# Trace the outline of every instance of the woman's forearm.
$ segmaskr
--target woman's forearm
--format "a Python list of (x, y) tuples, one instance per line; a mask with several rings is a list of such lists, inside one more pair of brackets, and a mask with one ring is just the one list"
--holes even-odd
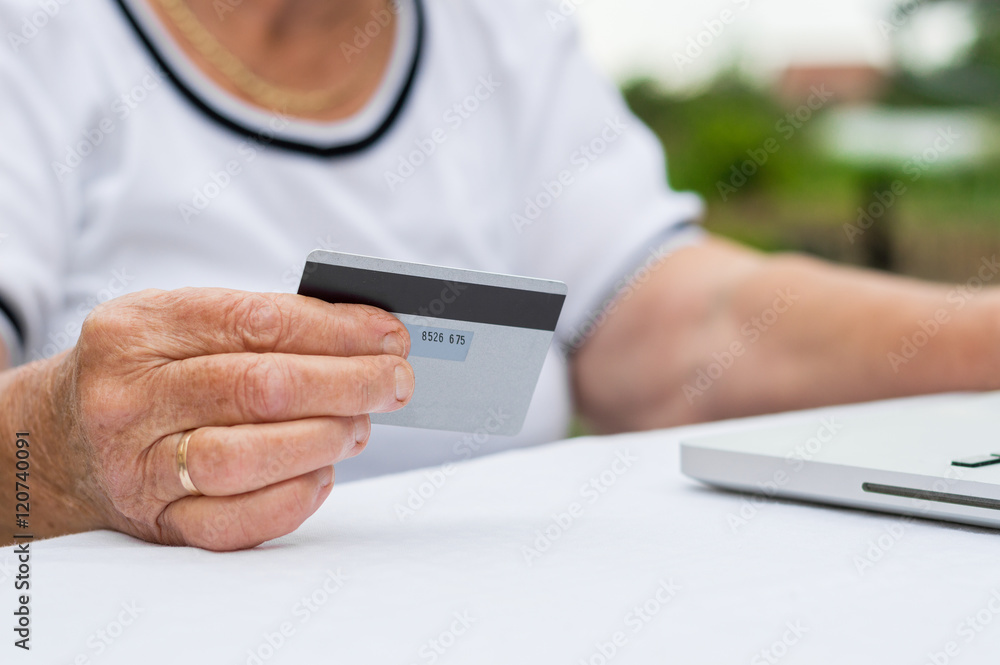
[(575, 361), (576, 387), (584, 411), (599, 429), (609, 431), (650, 428), (836, 404), (954, 390), (1000, 389), (1000, 291), (990, 286), (1000, 282), (1000, 266), (988, 259), (970, 268), (970, 282), (949, 286), (840, 266), (799, 256), (765, 256), (726, 242), (713, 240), (669, 258), (629, 298), (623, 298), (605, 324), (583, 348)]
[(773, 411), (958, 390), (983, 390), (1000, 388), (1000, 292), (988, 287), (992, 280), (1000, 281), (995, 271), (980, 280), (978, 265), (970, 269), (970, 283), (943, 285), (845, 267), (799, 257), (771, 260), (752, 280), (734, 290), (732, 319), (741, 325), (737, 338), (747, 344), (745, 361), (732, 369), (732, 383), (724, 383), (718, 397), (736, 405), (738, 412)]
[(3, 475), (0, 479), (0, 534), (0, 547), (14, 543), (13, 534), (29, 534), (38, 539), (104, 527), (96, 509), (96, 493), (87, 484), (89, 462), (66, 432), (67, 415), (61, 400), (63, 385), (70, 378), (63, 375), (61, 356), (0, 372), (0, 465)]

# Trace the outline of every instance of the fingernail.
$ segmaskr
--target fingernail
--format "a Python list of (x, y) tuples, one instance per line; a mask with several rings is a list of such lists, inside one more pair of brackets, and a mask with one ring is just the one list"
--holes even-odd
[(367, 442), (371, 432), (371, 422), (369, 417), (366, 415), (364, 416), (357, 416), (354, 418), (355, 432), (355, 441), (360, 444)]
[(319, 476), (320, 482), (320, 491), (321, 491), (329, 487), (333, 484), (333, 475), (334, 471), (332, 466), (324, 468), (321, 472)]
[(382, 350), (384, 354), (395, 355), (400, 357), (404, 356), (406, 350), (404, 341), (401, 335), (395, 331), (387, 334), (383, 337)]
[(414, 387), (414, 378), (410, 369), (405, 364), (399, 364), (395, 369), (396, 391), (396, 399), (401, 402), (408, 400), (412, 394)]

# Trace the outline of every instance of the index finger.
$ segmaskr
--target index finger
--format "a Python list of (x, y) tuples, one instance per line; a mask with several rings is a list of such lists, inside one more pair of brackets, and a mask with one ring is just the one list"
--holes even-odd
[(144, 345), (159, 355), (176, 360), (198, 356), (242, 352), (342, 356), (365, 356), (387, 354), (407, 357), (409, 350), (409, 335), (404, 325), (394, 316), (377, 308), (363, 305), (333, 304), (313, 298), (290, 294), (249, 292), (210, 288), (187, 288), (174, 291), (143, 291), (120, 299), (130, 336), (144, 337)]

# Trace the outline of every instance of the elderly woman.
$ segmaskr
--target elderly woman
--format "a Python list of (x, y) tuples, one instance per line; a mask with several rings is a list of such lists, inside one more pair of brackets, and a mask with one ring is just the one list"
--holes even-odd
[[(701, 214), (696, 198), (668, 190), (659, 146), (581, 55), (568, 14), (574, 5), (528, 0), (105, 0), (73, 3), (0, 0), (0, 18), (10, 45), (0, 53), (0, 356), (1, 467), (13, 474), (16, 451), (29, 450), (33, 532), (36, 538), (109, 527), (155, 542), (219, 549), (247, 548), (292, 531), (326, 499), (341, 461), (342, 476), (357, 478), (559, 439), (574, 409), (599, 432), (652, 428), (732, 416), (933, 391), (996, 388), (998, 302), (992, 291), (954, 307), (947, 289), (786, 256), (766, 257), (707, 236), (691, 225)], [(559, 279), (571, 290), (524, 429), (518, 438), (484, 440), (370, 425), (369, 414), (402, 408), (414, 390), (407, 331), (392, 315), (367, 307), (329, 304), (293, 295), (306, 253), (317, 246), (376, 256)], [(948, 316), (918, 353), (902, 353), (907, 340), (946, 308)], [(0, 481), (0, 510), (15, 513), (15, 479)]]

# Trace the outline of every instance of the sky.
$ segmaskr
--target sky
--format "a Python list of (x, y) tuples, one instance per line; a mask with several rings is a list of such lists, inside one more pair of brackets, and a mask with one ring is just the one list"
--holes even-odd
[(954, 59), (974, 36), (967, 12), (959, 2), (926, 8), (923, 0), (710, 0), (563, 0), (564, 6), (579, 22), (585, 45), (600, 68), (619, 80), (638, 75), (652, 75), (670, 87), (694, 87), (720, 68), (738, 60), (750, 73), (765, 77), (792, 63), (859, 63), (887, 67), (899, 59), (916, 68), (930, 69)]

